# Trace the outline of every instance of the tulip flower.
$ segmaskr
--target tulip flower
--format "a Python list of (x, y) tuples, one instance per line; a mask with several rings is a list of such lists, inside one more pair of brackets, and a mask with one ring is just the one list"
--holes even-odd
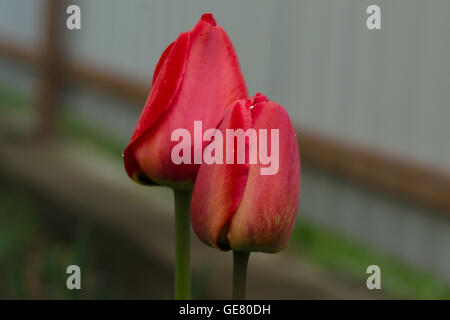
[[(241, 128), (244, 132), (250, 128), (256, 129), (279, 130), (279, 168), (277, 173), (272, 175), (263, 175), (261, 169), (266, 167), (259, 158), (256, 164), (249, 164), (249, 155), (253, 146), (249, 138), (245, 138), (246, 162), (241, 164), (201, 164), (193, 192), (191, 207), (191, 218), (194, 231), (202, 241), (212, 246), (223, 250), (277, 252), (287, 247), (294, 224), (298, 208), (300, 192), (300, 160), (296, 135), (287, 112), (280, 106), (268, 100), (262, 94), (250, 99), (239, 100), (232, 105), (219, 128), (223, 136), (227, 135), (226, 130)], [(228, 140), (223, 142), (224, 152), (229, 153), (229, 148), (233, 148), (237, 156), (239, 143), (234, 143), (230, 146)], [(268, 136), (258, 139), (259, 148), (266, 141), (269, 149), (276, 150)]]
[[(251, 99), (241, 99), (232, 104), (220, 126), (218, 136), (226, 136), (231, 129), (241, 129), (247, 133), (253, 128), (253, 135), (248, 133), (243, 142), (224, 139), (222, 152), (229, 154), (230, 148), (234, 151), (236, 161), (232, 164), (224, 163), (201, 164), (193, 192), (191, 206), (191, 219), (193, 228), (199, 239), (209, 245), (222, 250), (234, 250), (235, 264), (234, 282), (245, 281), (245, 270), (249, 252), (258, 251), (271, 253), (279, 251), (287, 247), (295, 222), (300, 196), (300, 160), (296, 136), (287, 112), (279, 105), (270, 101), (263, 95), (258, 94)], [(267, 168), (267, 154), (270, 149), (272, 158), (279, 156), (279, 168), (275, 174), (264, 174), (263, 168)], [(270, 139), (268, 133), (261, 136), (260, 132), (267, 132), (277, 130), (279, 139)], [(246, 291), (241, 282), (240, 292), (234, 292), (232, 296), (239, 298)], [(245, 161), (237, 161), (243, 145), (245, 146)], [(259, 157), (255, 162), (256, 150)], [(207, 146), (205, 153), (209, 151)]]
[[(190, 194), (200, 165), (191, 163), (175, 164), (171, 158), (171, 152), (176, 142), (171, 140), (172, 131), (182, 127), (192, 133), (194, 121), (201, 121), (204, 129), (216, 128), (224, 116), (226, 107), (234, 101), (248, 96), (246, 87), (235, 51), (231, 42), (224, 30), (218, 25), (211, 14), (204, 14), (191, 31), (181, 33), (176, 40), (167, 47), (156, 66), (149, 95), (130, 141), (123, 154), (125, 167), (128, 174), (135, 182), (147, 185), (164, 185), (174, 188), (175, 201), (175, 297), (179, 299), (188, 299), (190, 294), (189, 239), (190, 226), (189, 217)], [(191, 145), (192, 155), (202, 151), (208, 142)]]
[[(199, 168), (199, 164), (174, 164), (171, 160), (171, 151), (176, 142), (171, 141), (171, 133), (178, 128), (185, 128), (193, 134), (193, 120), (201, 120), (204, 129), (215, 128), (224, 116), (226, 107), (234, 101), (248, 96), (247, 90), (233, 46), (225, 31), (218, 25), (211, 14), (204, 14), (191, 31), (182, 33), (163, 53), (156, 67), (150, 92), (129, 144), (124, 151), (124, 162), (127, 173), (134, 181), (149, 185), (166, 185), (178, 190), (191, 190)], [(192, 145), (192, 156), (196, 152), (195, 148), (204, 148), (206, 143), (199, 146)]]

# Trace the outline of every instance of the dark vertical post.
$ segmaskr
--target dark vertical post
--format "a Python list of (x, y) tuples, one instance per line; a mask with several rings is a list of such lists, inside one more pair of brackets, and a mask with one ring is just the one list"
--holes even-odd
[(38, 117), (38, 134), (45, 136), (49, 136), (53, 134), (55, 129), (55, 118), (59, 102), (61, 85), (60, 76), (60, 64), (61, 60), (60, 41), (60, 29), (63, 27), (59, 24), (62, 12), (61, 0), (45, 0), (45, 6), (43, 6), (43, 16), (44, 20), (43, 27), (42, 43), (39, 54), (39, 84), (36, 102), (36, 106)]

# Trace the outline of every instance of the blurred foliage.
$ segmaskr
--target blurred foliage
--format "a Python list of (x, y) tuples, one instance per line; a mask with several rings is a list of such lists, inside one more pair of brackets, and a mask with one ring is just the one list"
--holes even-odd
[(351, 276), (358, 280), (359, 283), (365, 283), (368, 276), (365, 269), (370, 265), (376, 264), (381, 268), (382, 286), (383, 291), (394, 297), (400, 297), (416, 299), (450, 299), (450, 288), (431, 274), (414, 269), (407, 265), (392, 257), (382, 254), (378, 251), (357, 243), (341, 235), (325, 229), (303, 220), (300, 218), (293, 233), (291, 243), (296, 249), (316, 263), (320, 267), (345, 276)]
[[(96, 222), (78, 218), (72, 215), (66, 210), (52, 204), (30, 190), (25, 189), (17, 183), (13, 183), (2, 175), (0, 171), (0, 299), (149, 299), (168, 298), (172, 296), (171, 271), (152, 260), (138, 247), (113, 230)], [(66, 286), (67, 277), (66, 268), (73, 263), (81, 267), (82, 290), (68, 290)]]
[(0, 108), (9, 110), (7, 112), (12, 112), (16, 111), (21, 112), (26, 109), (29, 109), (31, 105), (31, 99), (20, 94), (11, 89), (0, 86)]
[[(107, 232), (105, 238), (108, 244), (98, 251), (93, 243), (98, 245), (99, 241), (88, 240), (92, 235), (93, 231), (80, 221), (75, 234), (69, 241), (63, 241), (42, 225), (36, 212), (40, 206), (21, 189), (17, 187), (12, 189), (2, 190), (0, 198), (0, 283), (7, 283), (7, 293), (0, 291), (0, 298), (11, 297), (30, 297), (30, 291), (25, 280), (21, 275), (26, 273), (26, 266), (25, 262), (38, 238), (48, 244), (43, 247), (39, 261), (43, 261), (38, 276), (47, 288), (45, 298), (73, 298), (78, 296), (69, 294), (65, 286), (65, 268), (74, 261), (84, 261), (91, 269), (88, 273), (94, 275), (92, 281), (93, 287), (83, 291), (82, 298), (117, 298), (119, 292), (125, 293), (119, 297), (136, 297), (125, 289), (112, 290), (112, 286), (119, 286), (124, 283), (116, 280), (121, 278), (120, 272), (130, 272), (135, 275), (140, 273), (135, 270), (152, 266), (136, 248), (121, 250), (121, 258), (112, 258), (126, 241), (110, 242), (118, 236)], [(368, 276), (365, 271), (368, 265), (376, 264), (382, 268), (382, 289), (392, 297), (422, 299), (450, 299), (450, 288), (437, 279), (434, 275), (412, 268), (393, 257), (388, 256), (345, 237), (303, 220), (299, 219), (293, 234), (291, 244), (296, 251), (310, 259), (316, 267), (342, 276), (360, 284), (365, 282)], [(94, 128), (86, 126), (74, 113), (62, 112), (58, 126), (60, 131), (75, 138), (92, 143), (117, 159), (117, 155), (122, 153), (124, 146), (112, 140)], [(10, 90), (0, 87), (0, 111), (24, 112), (31, 105), (30, 100)], [(203, 287), (206, 280), (199, 274), (194, 274), (193, 278), (198, 285), (194, 284), (195, 296), (200, 298), (206, 296)], [(110, 274), (110, 279), (98, 270), (113, 269), (117, 267), (119, 274)], [(160, 293), (156, 297), (172, 297), (170, 292)], [(141, 293), (144, 298), (153, 296), (142, 288)], [(132, 285), (127, 273), (125, 283)], [(106, 261), (107, 266), (100, 267), (102, 261)], [(172, 280), (169, 274), (166, 283)]]
[(125, 146), (99, 133), (98, 129), (95, 129), (91, 127), (84, 125), (82, 121), (73, 112), (67, 111), (62, 115), (61, 120), (57, 125), (60, 132), (61, 132), (77, 139), (78, 140), (82, 140), (89, 143), (101, 148), (104, 152), (116, 158), (123, 153)]

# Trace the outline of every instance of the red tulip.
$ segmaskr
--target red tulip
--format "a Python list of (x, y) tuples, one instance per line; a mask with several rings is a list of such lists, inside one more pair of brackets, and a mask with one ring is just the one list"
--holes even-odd
[[(194, 231), (201, 240), (207, 244), (223, 250), (276, 252), (287, 247), (294, 225), (300, 198), (300, 160), (296, 136), (289, 117), (284, 108), (268, 100), (265, 96), (259, 94), (251, 99), (242, 99), (232, 104), (219, 128), (221, 136), (225, 137), (228, 129), (254, 129), (259, 133), (258, 144), (254, 138), (245, 138), (245, 162), (238, 165), (239, 152), (237, 139), (233, 142), (223, 140), (223, 154), (233, 154), (235, 164), (203, 163), (200, 168), (193, 192), (191, 207), (191, 219)], [(278, 170), (268, 170), (267, 160), (262, 157), (265, 153), (264, 140), (272, 157), (278, 150), (279, 158)], [(259, 129), (267, 129), (267, 132), (279, 129), (279, 140), (264, 137)], [(255, 163), (255, 157), (252, 164), (251, 155), (256, 149), (259, 157)], [(207, 146), (205, 153), (209, 151)]]
[[(186, 128), (192, 135), (194, 120), (201, 120), (204, 130), (217, 127), (224, 115), (226, 107), (234, 101), (248, 96), (246, 87), (235, 51), (230, 40), (224, 30), (217, 25), (211, 14), (204, 14), (191, 31), (182, 33), (163, 53), (156, 67), (150, 92), (130, 142), (124, 152), (124, 162), (127, 173), (136, 182), (153, 185), (157, 184), (171, 186), (176, 189), (185, 190), (192, 189), (200, 164), (174, 164), (171, 160), (171, 151), (176, 142), (171, 141), (171, 133), (178, 128)], [(207, 143), (201, 143), (199, 147), (192, 144), (192, 156), (195, 148), (204, 148)]]

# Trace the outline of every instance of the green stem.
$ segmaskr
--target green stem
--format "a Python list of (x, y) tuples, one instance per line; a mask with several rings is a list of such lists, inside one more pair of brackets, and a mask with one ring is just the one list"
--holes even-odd
[(246, 252), (233, 251), (233, 279), (232, 300), (245, 300), (246, 288), (246, 282), (248, 261), (250, 253)]
[(186, 300), (190, 299), (191, 290), (190, 287), (190, 209), (191, 193), (189, 192), (178, 191), (174, 190), (175, 208), (175, 300)]

